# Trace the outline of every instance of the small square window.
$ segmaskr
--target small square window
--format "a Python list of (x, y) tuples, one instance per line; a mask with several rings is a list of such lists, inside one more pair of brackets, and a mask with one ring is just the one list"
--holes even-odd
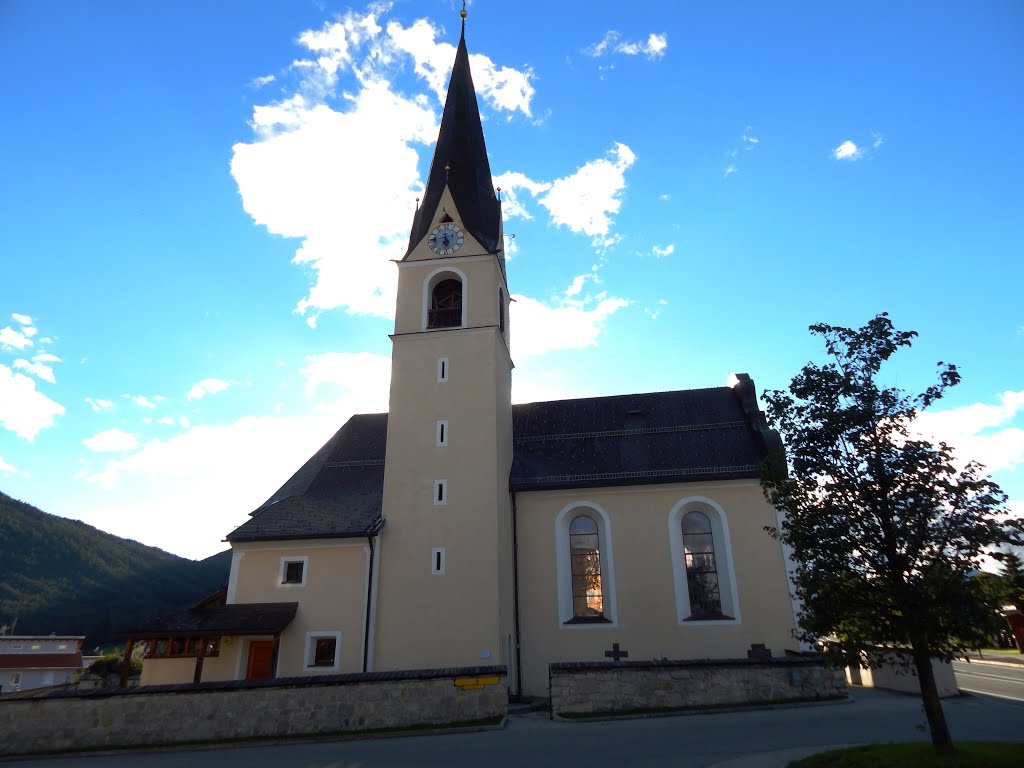
[(337, 631), (314, 631), (306, 634), (305, 667), (309, 670), (317, 669), (322, 674), (327, 669), (338, 671), (340, 665), (340, 647), (341, 633)]
[(336, 653), (337, 641), (335, 637), (321, 637), (315, 639), (314, 657), (313, 666), (334, 666)]
[(302, 557), (291, 556), (289, 557), (282, 557), (280, 563), (280, 570), (279, 583), (283, 586), (294, 587), (305, 586), (307, 577), (307, 564), (308, 558), (304, 556)]

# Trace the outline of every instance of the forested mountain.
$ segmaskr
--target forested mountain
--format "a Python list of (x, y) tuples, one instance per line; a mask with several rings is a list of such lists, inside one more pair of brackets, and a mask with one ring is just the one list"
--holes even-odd
[(227, 583), (230, 565), (230, 550), (198, 562), (107, 533), (86, 524), (42, 512), (36, 508), (0, 493), (0, 626), (17, 620), (15, 634), (67, 634), (87, 636), (84, 648), (88, 651), (116, 640), (115, 633), (148, 618), (186, 608)]

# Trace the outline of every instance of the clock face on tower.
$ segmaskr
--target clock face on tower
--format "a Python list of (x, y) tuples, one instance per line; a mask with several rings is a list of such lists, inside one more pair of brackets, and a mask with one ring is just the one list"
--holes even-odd
[(454, 253), (462, 246), (464, 239), (464, 234), (460, 227), (453, 223), (442, 223), (432, 230), (427, 239), (428, 247), (434, 252), (440, 255), (450, 255)]

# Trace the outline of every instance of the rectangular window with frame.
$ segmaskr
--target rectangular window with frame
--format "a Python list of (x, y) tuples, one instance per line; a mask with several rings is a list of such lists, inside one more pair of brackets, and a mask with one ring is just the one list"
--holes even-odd
[(319, 631), (307, 633), (306, 638), (306, 661), (305, 665), (307, 669), (322, 668), (338, 669), (340, 665), (340, 641), (341, 633), (336, 631)]
[(433, 501), (434, 505), (446, 505), (448, 500), (447, 485), (447, 480), (436, 480), (434, 483), (434, 488)]
[(448, 373), (449, 363), (448, 358), (438, 358), (437, 373), (437, 382), (446, 382), (448, 379)]
[(433, 548), (431, 551), (431, 575), (445, 575), (445, 548)]
[(436, 446), (446, 446), (448, 442), (448, 420), (438, 420), (436, 423)]
[(308, 557), (304, 556), (287, 556), (280, 559), (280, 569), (279, 582), (281, 586), (294, 587), (305, 586), (307, 578)]

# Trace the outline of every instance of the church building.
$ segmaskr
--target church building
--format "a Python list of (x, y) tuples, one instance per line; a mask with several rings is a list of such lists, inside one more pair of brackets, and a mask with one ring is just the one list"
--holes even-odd
[(152, 622), (132, 635), (150, 641), (142, 684), (506, 664), (511, 694), (546, 696), (550, 662), (605, 661), (608, 649), (627, 651), (630, 659), (744, 658), (755, 644), (778, 656), (795, 647), (793, 610), (782, 547), (763, 530), (778, 523), (776, 511), (763, 498), (758, 478), (768, 457), (782, 453), (778, 435), (767, 428), (750, 376), (738, 374), (730, 386), (511, 405), (513, 342), (499, 194), (494, 190), (463, 28), (423, 199), (414, 216), (407, 250), (398, 267), (389, 413), (355, 415), (228, 538), (233, 555), (227, 592), (185, 614)]

